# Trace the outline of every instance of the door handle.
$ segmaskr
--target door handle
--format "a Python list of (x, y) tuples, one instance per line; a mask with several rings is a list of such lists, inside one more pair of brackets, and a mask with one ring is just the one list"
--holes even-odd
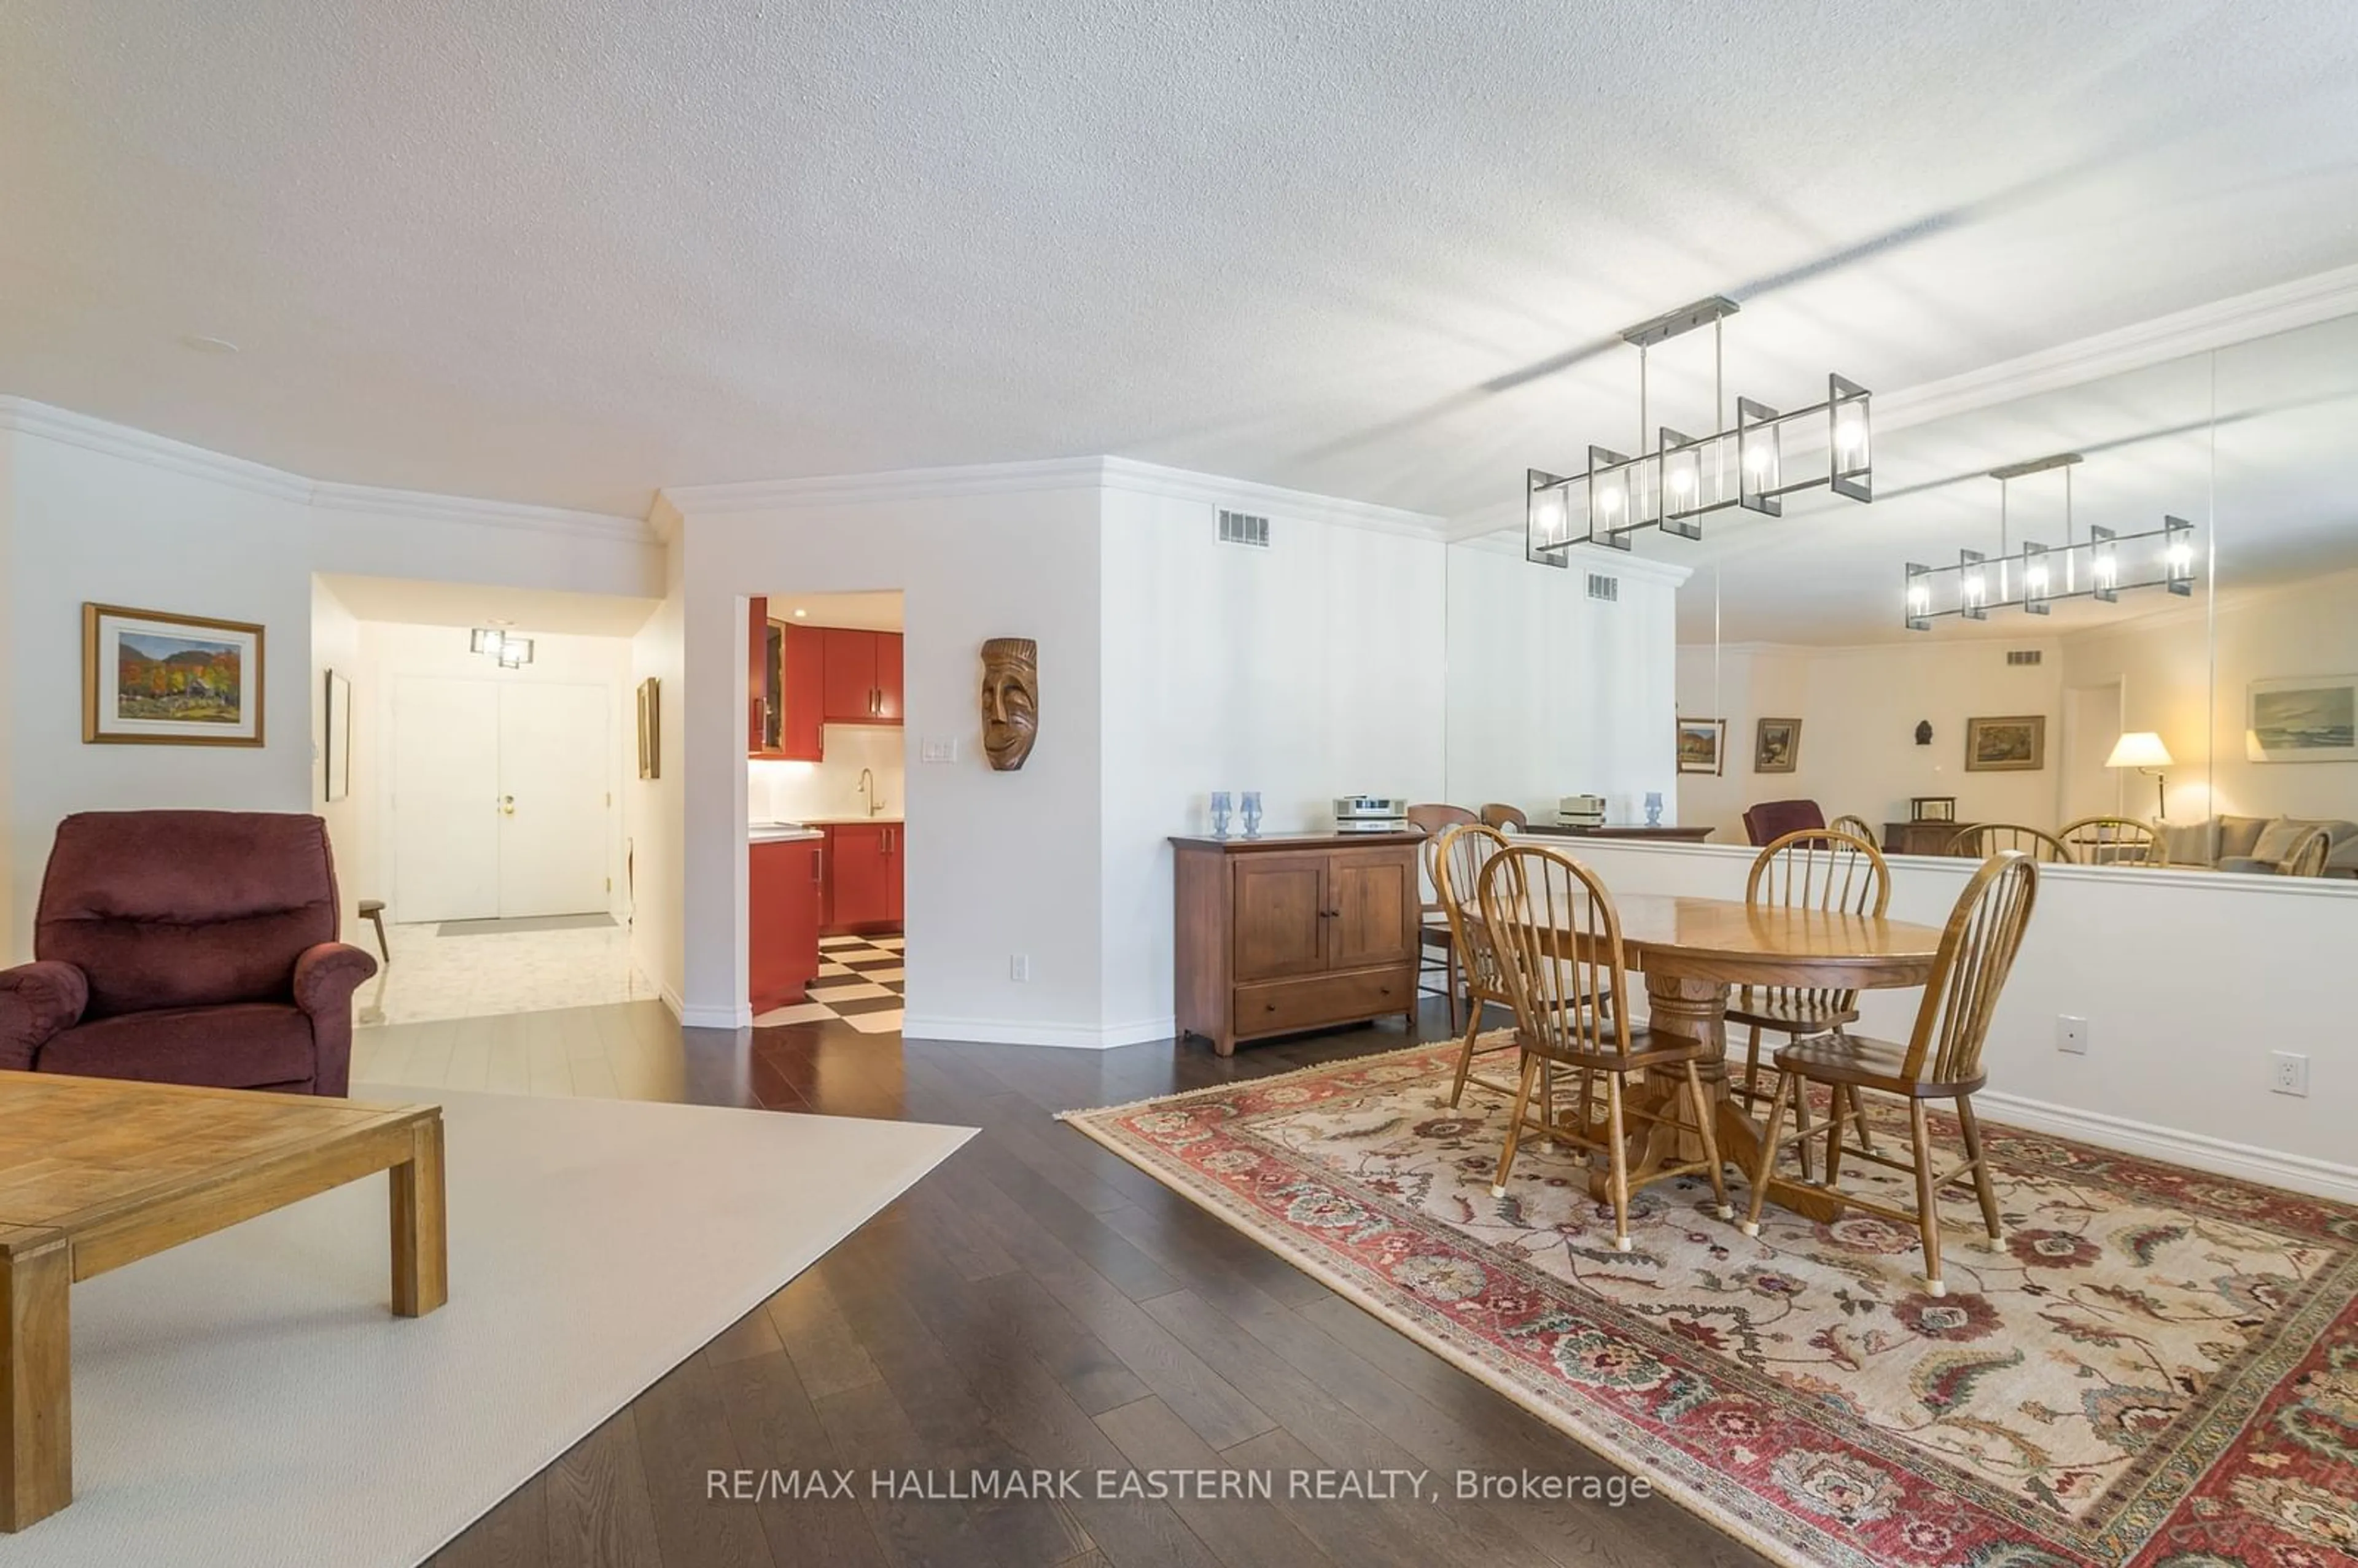
[(511, 795), (503, 795), (500, 800), (500, 809), (503, 815), (511, 816), (514, 815), (514, 797)]

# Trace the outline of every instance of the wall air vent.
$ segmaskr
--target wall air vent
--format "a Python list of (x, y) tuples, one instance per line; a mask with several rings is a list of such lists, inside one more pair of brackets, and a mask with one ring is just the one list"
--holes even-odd
[(1617, 577), (1590, 572), (1587, 576), (1587, 597), (1595, 600), (1617, 603), (1619, 580)]
[(2043, 663), (2043, 650), (2011, 650), (2007, 652), (2006, 662), (2009, 666), (2037, 666)]
[(1218, 513), (1218, 536), (1222, 542), (1263, 548), (1270, 547), (1270, 522), (1267, 517), (1220, 509)]

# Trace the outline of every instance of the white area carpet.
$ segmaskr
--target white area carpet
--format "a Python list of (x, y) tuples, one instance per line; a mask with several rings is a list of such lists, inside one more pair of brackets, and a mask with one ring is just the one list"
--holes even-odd
[(389, 1104), (439, 1099), (447, 1108), (451, 1302), (416, 1321), (389, 1315), (386, 1179), (374, 1176), (73, 1287), (75, 1502), (64, 1511), (0, 1543), (0, 1565), (202, 1568), (410, 1568), (886, 1205), (971, 1136), (971, 1129), (639, 1102), (361, 1088), (352, 1098)]

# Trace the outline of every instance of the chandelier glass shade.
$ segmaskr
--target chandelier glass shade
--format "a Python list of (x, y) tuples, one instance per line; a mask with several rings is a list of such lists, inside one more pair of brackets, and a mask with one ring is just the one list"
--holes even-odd
[(518, 668), (534, 662), (534, 645), (532, 640), (498, 627), (472, 629), (471, 635), (471, 652), (492, 656), (501, 667), (512, 669)]
[(1790, 412), (1739, 396), (1735, 426), (1695, 437), (1668, 426), (1649, 427), (1645, 351), (1656, 343), (1706, 324), (1714, 329), (1738, 308), (1730, 300), (1713, 297), (1627, 330), (1621, 336), (1640, 350), (1639, 423), (1653, 446), (1635, 455), (1592, 444), (1585, 472), (1570, 476), (1527, 469), (1526, 557), (1534, 563), (1566, 568), (1575, 543), (1629, 550), (1633, 534), (1648, 527), (1690, 540), (1703, 537), (1702, 518), (1731, 507), (1779, 516), (1784, 495), (1821, 486), (1858, 502), (1872, 501), (1871, 394), (1838, 374), (1829, 374), (1826, 399)]

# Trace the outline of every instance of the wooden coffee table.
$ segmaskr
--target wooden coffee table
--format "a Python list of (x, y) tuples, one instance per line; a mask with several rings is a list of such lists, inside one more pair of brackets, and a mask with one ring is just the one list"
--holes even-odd
[(71, 1501), (69, 1285), (382, 1170), (391, 1173), (392, 1310), (402, 1316), (424, 1315), (447, 1301), (443, 1135), (439, 1106), (366, 1107), (338, 1099), (0, 1071), (0, 1530), (20, 1530)]

